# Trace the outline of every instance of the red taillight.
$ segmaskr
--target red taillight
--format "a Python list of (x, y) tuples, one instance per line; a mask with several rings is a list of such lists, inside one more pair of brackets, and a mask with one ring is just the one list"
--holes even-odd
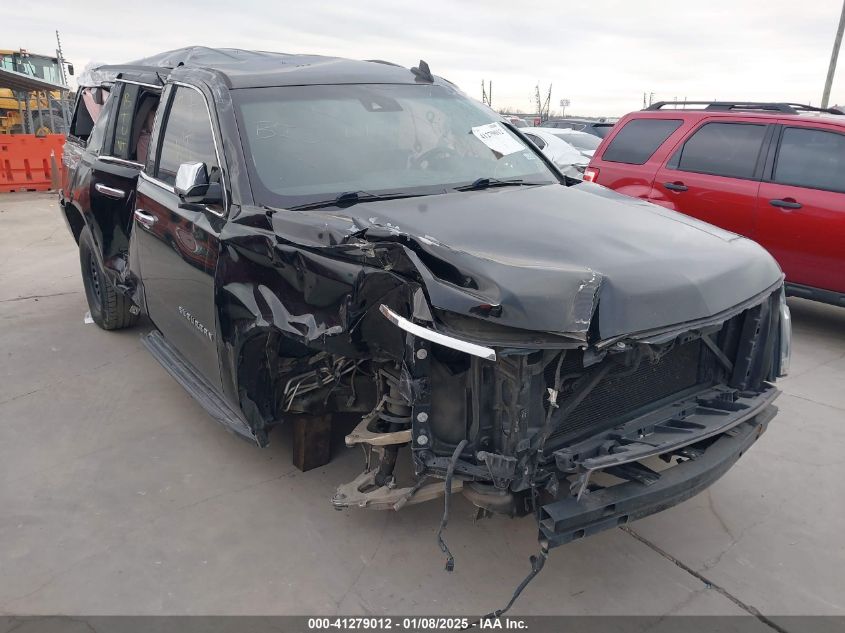
[(589, 182), (596, 182), (599, 174), (599, 169), (592, 167), (587, 167), (584, 172), (583, 176), (583, 180)]

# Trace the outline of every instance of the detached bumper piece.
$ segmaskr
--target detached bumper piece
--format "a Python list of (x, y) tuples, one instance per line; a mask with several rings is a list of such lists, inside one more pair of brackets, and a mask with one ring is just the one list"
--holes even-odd
[[(627, 482), (588, 492), (579, 499), (572, 497), (544, 505), (540, 509), (540, 539), (553, 547), (618, 526), (625, 524), (666, 509), (696, 495), (722, 476), (757, 439), (777, 412), (776, 406), (769, 404), (754, 416), (732, 427), (723, 433), (676, 450), (671, 455), (680, 456), (684, 461), (659, 473), (659, 477), (629, 476)], [(628, 463), (636, 468), (637, 463)], [(642, 467), (644, 474), (649, 469)]]

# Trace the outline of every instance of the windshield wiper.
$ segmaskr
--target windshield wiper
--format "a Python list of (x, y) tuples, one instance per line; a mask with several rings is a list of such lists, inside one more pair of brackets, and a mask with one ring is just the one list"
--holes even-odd
[(395, 193), (385, 194), (375, 194), (364, 191), (349, 191), (340, 194), (334, 198), (326, 200), (308, 203), (287, 207), (290, 210), (306, 210), (315, 209), (333, 206), (344, 207), (351, 206), (360, 202), (391, 200), (426, 195), (428, 194)]
[(462, 191), (480, 190), (495, 187), (520, 186), (533, 186), (547, 184), (547, 182), (531, 182), (520, 179), (509, 179), (505, 180), (501, 179), (484, 177), (477, 179), (470, 184), (454, 187), (455, 190)]

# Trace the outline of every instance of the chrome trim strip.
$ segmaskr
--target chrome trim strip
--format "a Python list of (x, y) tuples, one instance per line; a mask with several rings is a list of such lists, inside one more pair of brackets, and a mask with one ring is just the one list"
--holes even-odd
[(116, 199), (121, 199), (125, 197), (125, 191), (123, 190), (107, 186), (101, 183), (95, 183), (95, 190), (105, 196)]
[(109, 162), (131, 167), (141, 169), (145, 166), (141, 163), (120, 158), (108, 155), (102, 155), (97, 158), (105, 162)]
[(139, 177), (171, 193), (175, 194), (175, 189), (170, 185), (164, 182), (154, 178), (150, 176), (143, 171), (139, 172)]
[(131, 80), (121, 79), (116, 79), (113, 83), (122, 83), (138, 85), (144, 87), (154, 89), (162, 92), (163, 86), (161, 85), (157, 85), (140, 82)]
[(439, 333), (435, 331), (413, 323), (397, 314), (385, 305), (381, 304), (380, 309), (381, 313), (392, 323), (398, 327), (414, 335), (432, 342), (488, 360), (495, 361), (497, 356), (495, 350)]

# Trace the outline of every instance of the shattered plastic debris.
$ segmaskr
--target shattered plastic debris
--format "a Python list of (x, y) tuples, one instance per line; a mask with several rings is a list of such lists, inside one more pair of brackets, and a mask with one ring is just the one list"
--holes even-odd
[(95, 322), (94, 321), (91, 315), (90, 311), (87, 311), (84, 316), (83, 321), (84, 324), (92, 324)]

